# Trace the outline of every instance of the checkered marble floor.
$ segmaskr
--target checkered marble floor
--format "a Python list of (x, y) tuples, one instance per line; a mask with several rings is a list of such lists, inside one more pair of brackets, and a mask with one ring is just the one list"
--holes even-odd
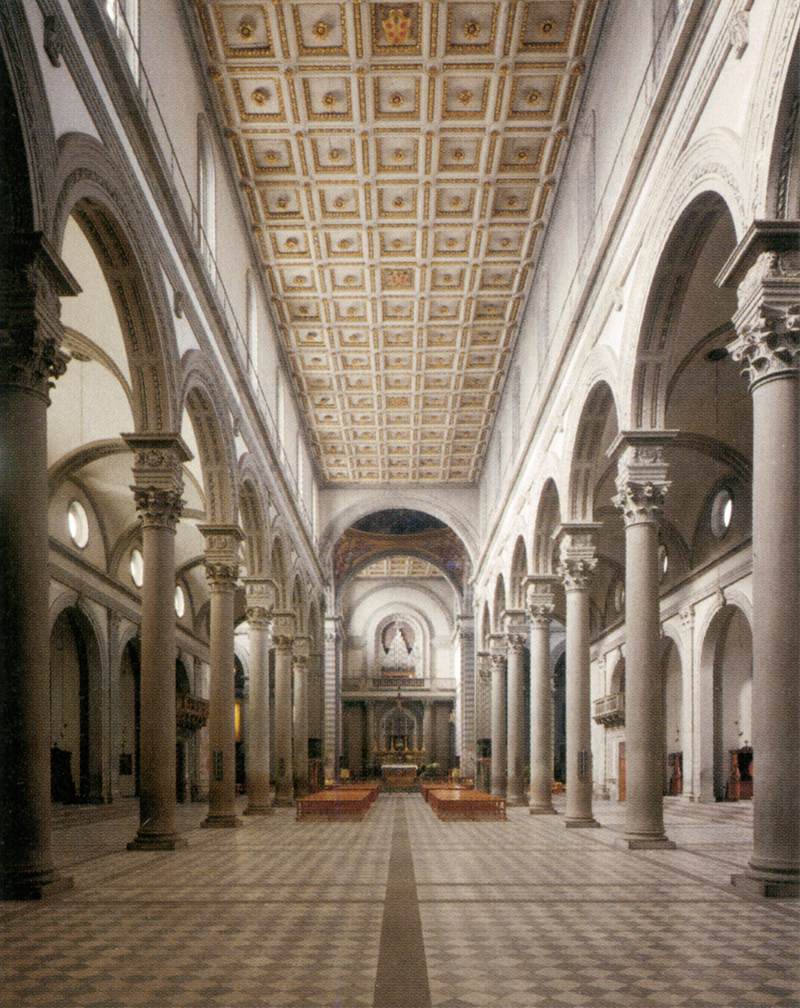
[[(565, 831), (562, 817), (531, 817), (525, 809), (510, 809), (508, 823), (441, 823), (418, 795), (382, 796), (363, 821), (354, 823), (295, 823), (292, 810), (277, 810), (268, 818), (247, 818), (237, 830), (201, 830), (204, 806), (182, 806), (178, 818), (190, 846), (170, 853), (126, 853), (123, 845), (135, 832), (136, 810), (132, 802), (114, 818), (54, 830), (55, 859), (75, 880), (74, 890), (41, 904), (0, 903), (0, 1003), (11, 1008), (92, 1006), (308, 1008), (428, 1008), (571, 1006), (591, 1008), (800, 1006), (799, 902), (743, 900), (728, 884), (729, 875), (745, 866), (752, 823), (750, 805), (701, 806), (666, 800), (668, 833), (680, 845), (676, 851), (628, 852), (613, 847), (623, 828), (621, 805), (599, 801), (595, 809), (603, 830)], [(413, 1003), (400, 980), (390, 996), (377, 980), (394, 957), (406, 955), (416, 985)], [(387, 888), (407, 901), (409, 922), (384, 912)]]

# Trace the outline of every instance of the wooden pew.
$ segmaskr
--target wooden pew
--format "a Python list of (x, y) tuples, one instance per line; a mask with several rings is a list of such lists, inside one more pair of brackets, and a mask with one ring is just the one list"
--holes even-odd
[(428, 803), (441, 820), (475, 820), (482, 819), (507, 820), (505, 798), (473, 789), (452, 789), (431, 789), (428, 793)]
[(429, 801), (429, 795), (432, 790), (474, 790), (474, 786), (470, 783), (464, 782), (429, 782), (420, 782), (420, 790), (426, 802)]
[(335, 820), (344, 819), (362, 819), (372, 805), (371, 791), (343, 787), (314, 793), (296, 800), (296, 820), (300, 821), (317, 816)]
[(359, 782), (349, 782), (336, 786), (331, 790), (336, 791), (343, 790), (358, 791), (369, 795), (370, 804), (377, 799), (380, 789), (380, 781), (361, 781)]

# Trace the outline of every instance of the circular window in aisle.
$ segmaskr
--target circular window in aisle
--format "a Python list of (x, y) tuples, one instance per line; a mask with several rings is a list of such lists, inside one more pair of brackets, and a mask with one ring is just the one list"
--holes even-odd
[(132, 580), (137, 587), (141, 588), (143, 584), (144, 574), (144, 563), (142, 553), (138, 548), (134, 548), (131, 552), (130, 557), (130, 572)]
[(667, 575), (669, 568), (669, 554), (666, 546), (662, 545), (659, 548), (659, 580), (662, 580)]
[(734, 511), (734, 500), (731, 491), (727, 488), (722, 488), (717, 492), (712, 503), (711, 514), (711, 529), (716, 538), (721, 539), (727, 534), (732, 522)]
[(70, 502), (67, 511), (67, 526), (69, 535), (73, 542), (77, 547), (82, 549), (87, 545), (89, 537), (89, 530), (87, 514), (83, 505), (77, 499)]
[(175, 612), (179, 619), (183, 617), (185, 613), (185, 597), (183, 589), (180, 585), (176, 585), (174, 599)]
[(625, 590), (623, 581), (618, 581), (614, 590), (614, 606), (617, 613), (621, 613), (623, 610), (625, 602)]

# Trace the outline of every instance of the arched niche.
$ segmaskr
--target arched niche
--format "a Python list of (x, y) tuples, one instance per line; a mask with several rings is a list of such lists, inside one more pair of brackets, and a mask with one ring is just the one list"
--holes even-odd
[(415, 678), (428, 678), (431, 671), (431, 637), (429, 625), (409, 606), (402, 605), (378, 618), (369, 637), (368, 666), (373, 675), (382, 677)]

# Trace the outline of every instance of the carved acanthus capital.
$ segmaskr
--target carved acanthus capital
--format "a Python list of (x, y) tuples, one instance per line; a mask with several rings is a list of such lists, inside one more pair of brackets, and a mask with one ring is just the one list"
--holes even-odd
[(626, 525), (657, 522), (663, 510), (665, 496), (671, 484), (667, 478), (668, 466), (664, 456), (665, 443), (675, 437), (675, 431), (633, 431), (620, 434), (616, 445), (625, 445), (618, 459), (618, 474), (616, 480), (617, 493), (613, 498), (614, 505), (622, 511)]
[(246, 611), (246, 618), (251, 628), (267, 631), (271, 628), (272, 622), (272, 609), (259, 605), (252, 605), (248, 604)]
[(555, 606), (554, 587), (558, 580), (555, 576), (527, 577), (525, 584), (525, 592), (526, 610), (530, 623), (535, 626), (547, 626), (551, 621)]
[(565, 524), (559, 527), (558, 534), (560, 563), (558, 572), (563, 582), (566, 592), (588, 590), (597, 561), (595, 553), (595, 533), (599, 525), (594, 523), (588, 524)]
[(690, 604), (679, 611), (679, 616), (681, 623), (685, 628), (690, 630), (694, 627), (695, 617), (695, 606)]
[(505, 653), (493, 652), (489, 654), (489, 668), (492, 675), (501, 675), (505, 673), (507, 664), (507, 656)]
[(236, 525), (199, 525), (198, 529), (205, 537), (205, 566), (207, 579), (211, 588), (217, 590), (229, 590), (235, 587), (239, 574), (239, 558), (240, 544), (243, 539), (242, 531)]
[(298, 635), (293, 639), (292, 652), (293, 668), (300, 673), (307, 671), (310, 653), (310, 638), (303, 635)]
[(489, 652), (483, 651), (479, 651), (476, 655), (476, 662), (478, 675), (481, 681), (489, 683), (491, 677), (490, 658)]
[(48, 241), (40, 232), (24, 235), (3, 235), (0, 241), (0, 385), (12, 385), (32, 392), (49, 402), (49, 389), (66, 369), (68, 357), (61, 349), (63, 330), (60, 321), (60, 297), (79, 294), (80, 288)]
[[(271, 621), (272, 613), (277, 601), (277, 587), (271, 578), (250, 576), (243, 579), (248, 614), (251, 610), (266, 612), (266, 618)], [(249, 617), (248, 621), (252, 622)]]
[(488, 654), (489, 664), (492, 674), (504, 674), (507, 662), (507, 639), (505, 633), (491, 633), (489, 640), (490, 649)]
[(508, 651), (519, 656), (528, 643), (528, 631), (526, 615), (523, 610), (506, 610), (503, 614), (503, 621)]
[(800, 301), (783, 309), (777, 309), (765, 304), (760, 305), (757, 318), (749, 321), (738, 333), (737, 338), (728, 345), (728, 351), (733, 359), (741, 365), (741, 373), (748, 381), (751, 388), (760, 381), (781, 374), (797, 374), (800, 367)]
[(277, 653), (292, 656), (295, 628), (295, 618), (293, 613), (287, 612), (273, 613), (273, 645)]
[(741, 365), (742, 372), (752, 387), (760, 381), (781, 375), (798, 374), (800, 353), (800, 224), (796, 221), (770, 220), (753, 222), (718, 277), (717, 283), (737, 289), (738, 308), (732, 320), (737, 336), (727, 347), (731, 357)]
[(174, 528), (181, 515), (184, 503), (182, 499), (183, 485), (182, 464), (193, 457), (178, 433), (147, 433), (123, 434), (125, 441), (134, 454), (133, 475), (134, 483), (131, 487), (135, 499), (137, 511), (143, 526)]

